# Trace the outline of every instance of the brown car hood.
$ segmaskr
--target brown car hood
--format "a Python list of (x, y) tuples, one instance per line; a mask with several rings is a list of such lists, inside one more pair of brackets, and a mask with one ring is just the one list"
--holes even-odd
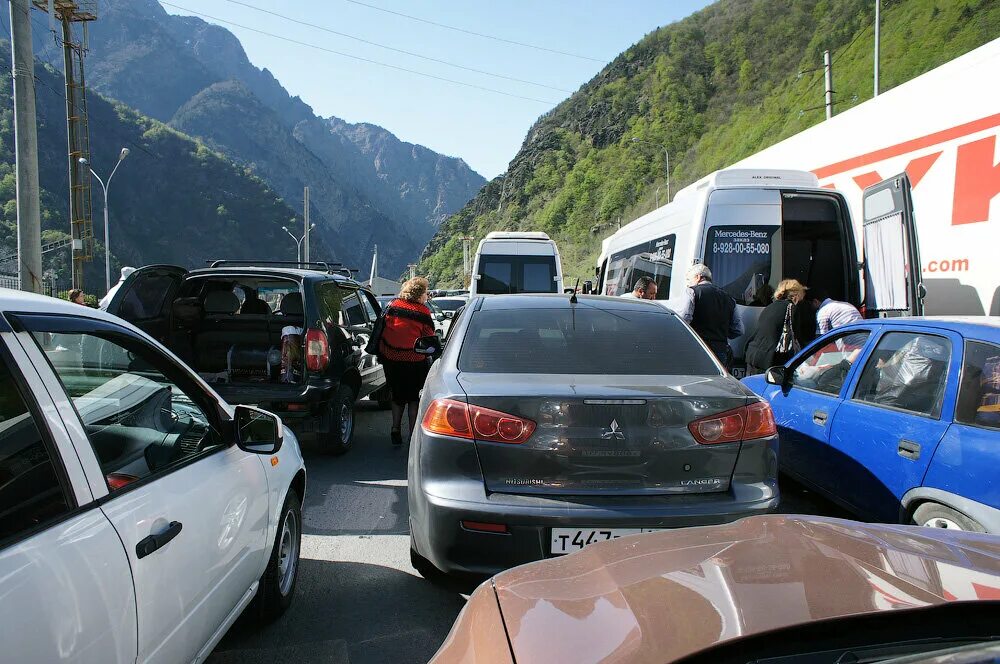
[(670, 662), (726, 640), (811, 621), (865, 613), (920, 607), (958, 600), (1000, 599), (1000, 537), (903, 526), (868, 525), (844, 520), (790, 516), (760, 516), (725, 525), (677, 530), (631, 537), (594, 545), (576, 554), (519, 567), (497, 575), (493, 583), (516, 662)]

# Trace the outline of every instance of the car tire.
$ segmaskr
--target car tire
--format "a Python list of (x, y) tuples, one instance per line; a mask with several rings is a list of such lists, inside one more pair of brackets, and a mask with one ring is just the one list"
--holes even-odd
[(301, 500), (294, 489), (289, 489), (281, 511), (276, 535), (266, 570), (261, 578), (257, 594), (250, 606), (260, 624), (272, 622), (283, 614), (291, 604), (297, 580), (300, 560), (302, 527)]
[(354, 433), (354, 407), (356, 398), (353, 390), (348, 385), (341, 385), (329, 403), (327, 416), (329, 429), (324, 447), (324, 451), (334, 455), (342, 455), (349, 451), (352, 445)]
[(913, 514), (913, 522), (919, 526), (948, 529), (982, 533), (986, 532), (985, 528), (977, 522), (964, 514), (943, 505), (932, 502), (927, 502), (920, 505)]
[(428, 560), (419, 554), (411, 545), (410, 550), (410, 558), (411, 566), (424, 578), (430, 580), (440, 579), (444, 574), (439, 570)]

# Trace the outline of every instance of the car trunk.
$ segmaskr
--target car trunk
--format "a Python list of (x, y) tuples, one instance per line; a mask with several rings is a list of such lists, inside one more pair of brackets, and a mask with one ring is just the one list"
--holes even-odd
[(689, 422), (746, 405), (749, 398), (722, 377), (690, 376), (636, 376), (464, 373), (458, 376), (469, 403), (535, 421), (535, 431), (525, 443), (511, 444), (479, 440), (475, 443), (487, 491), (507, 493), (558, 495), (622, 495), (706, 493), (727, 491), (740, 449), (740, 443), (698, 444), (688, 429)]

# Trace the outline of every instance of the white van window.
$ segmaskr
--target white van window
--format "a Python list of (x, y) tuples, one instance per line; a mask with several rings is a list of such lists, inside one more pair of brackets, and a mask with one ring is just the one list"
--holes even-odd
[(492, 254), (482, 254), (480, 258), (479, 269), (480, 279), (476, 291), (481, 294), (553, 293), (557, 292), (555, 256), (523, 256)]
[(670, 295), (670, 284), (676, 236), (672, 234), (645, 242), (612, 254), (607, 264), (604, 295), (619, 296), (632, 291), (635, 283), (640, 277), (649, 276), (657, 283), (657, 299), (668, 299)]
[(781, 271), (772, 271), (772, 265), (780, 265), (780, 226), (736, 225), (730, 226), (716, 226), (709, 228), (707, 233), (704, 262), (712, 270), (714, 283), (726, 291), (740, 304), (750, 306), (764, 306), (769, 303)]

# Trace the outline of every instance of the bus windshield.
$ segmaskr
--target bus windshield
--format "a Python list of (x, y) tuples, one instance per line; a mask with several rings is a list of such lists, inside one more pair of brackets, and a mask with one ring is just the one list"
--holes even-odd
[(714, 283), (727, 292), (741, 305), (752, 306), (764, 306), (769, 303), (781, 276), (781, 241), (780, 226), (747, 225), (712, 226), (707, 231), (704, 263), (712, 270)]

